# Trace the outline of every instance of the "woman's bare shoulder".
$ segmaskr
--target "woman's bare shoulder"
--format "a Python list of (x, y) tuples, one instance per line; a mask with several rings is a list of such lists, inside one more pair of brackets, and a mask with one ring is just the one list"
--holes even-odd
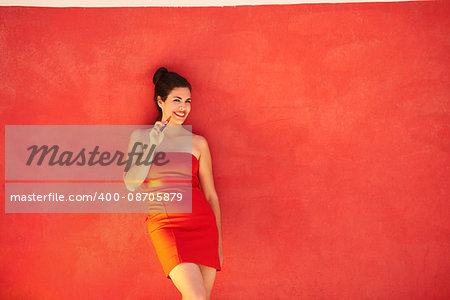
[(194, 153), (198, 153), (198, 155), (195, 155), (201, 158), (202, 156), (203, 155), (208, 153), (209, 151), (208, 144), (206, 138), (200, 135), (193, 134), (192, 139), (192, 147), (194, 150), (195, 148)]
[(198, 146), (203, 146), (208, 143), (207, 142), (206, 138), (200, 135), (192, 133), (192, 137), (193, 143), (194, 144)]
[(138, 128), (134, 130), (133, 130), (131, 134), (131, 139), (136, 140), (140, 140), (144, 139), (147, 134), (148, 136), (149, 130), (150, 129)]

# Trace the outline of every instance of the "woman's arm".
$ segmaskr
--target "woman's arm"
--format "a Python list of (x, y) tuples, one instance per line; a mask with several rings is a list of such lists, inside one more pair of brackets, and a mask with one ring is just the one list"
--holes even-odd
[[(136, 163), (138, 156), (133, 154), (131, 167), (129, 168), (128, 172), (124, 172), (123, 177), (126, 186), (129, 191), (133, 191), (143, 183), (151, 165), (147, 166), (144, 164), (137, 166)], [(144, 134), (141, 129), (136, 129), (131, 134), (127, 152), (126, 157), (128, 160), (128, 153), (132, 152), (133, 147), (136, 142), (142, 142)], [(142, 146), (137, 146), (137, 153), (143, 153), (141, 161), (143, 161), (148, 154), (151, 148), (149, 144), (145, 150), (146, 151), (142, 151)], [(154, 153), (153, 151), (150, 161), (152, 161)]]
[(212, 168), (212, 161), (210, 152), (208, 144), (205, 138), (200, 136), (196, 136), (200, 150), (199, 169), (199, 178), (201, 185), (202, 190), (207, 200), (211, 206), (216, 218), (216, 221), (219, 233), (219, 242), (220, 248), (222, 243), (221, 216), (220, 206), (218, 196), (215, 189)]

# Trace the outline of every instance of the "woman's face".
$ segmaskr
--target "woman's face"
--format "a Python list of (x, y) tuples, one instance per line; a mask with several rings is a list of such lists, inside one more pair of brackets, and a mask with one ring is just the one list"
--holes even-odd
[(185, 120), (190, 112), (191, 108), (191, 96), (189, 88), (185, 87), (175, 87), (169, 94), (166, 101), (162, 101), (159, 97), (158, 103), (162, 110), (162, 122), (166, 121), (171, 115), (171, 119), (168, 124), (175, 125), (181, 125)]

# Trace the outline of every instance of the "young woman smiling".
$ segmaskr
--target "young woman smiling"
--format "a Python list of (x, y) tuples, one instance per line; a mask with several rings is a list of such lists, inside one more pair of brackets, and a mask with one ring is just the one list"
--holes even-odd
[[(154, 165), (147, 166), (143, 165), (136, 166), (134, 162), (128, 172), (124, 174), (124, 179), (129, 190), (149, 193), (165, 191), (170, 192), (178, 189), (164, 180), (190, 180), (188, 195), (192, 194), (192, 213), (167, 213), (164, 203), (159, 203), (160, 212), (156, 213), (149, 213), (147, 218), (148, 222), (148, 230), (160, 262), (167, 278), (171, 280), (182, 295), (183, 299), (209, 299), (211, 294), (217, 271), (221, 271), (223, 259), (220, 204), (214, 185), (212, 169), (212, 161), (208, 143), (204, 137), (194, 134), (183, 125), (191, 110), (191, 86), (186, 79), (174, 72), (170, 72), (164, 67), (160, 67), (155, 73), (153, 79), (155, 86), (154, 100), (159, 114), (156, 122), (152, 129), (144, 130), (139, 129), (134, 131), (131, 136), (127, 152), (130, 152), (135, 142), (141, 142), (150, 145), (142, 151), (145, 158), (152, 144), (157, 145), (152, 155), (158, 152), (164, 152), (171, 163), (162, 166)], [(155, 179), (165, 178), (157, 184), (151, 181)], [(170, 120), (164, 128), (162, 121)]]

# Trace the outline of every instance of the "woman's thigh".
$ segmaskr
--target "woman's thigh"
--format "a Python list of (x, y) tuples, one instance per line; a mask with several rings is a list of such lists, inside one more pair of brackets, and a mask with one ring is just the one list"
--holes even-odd
[(169, 274), (172, 281), (176, 287), (182, 294), (184, 296), (189, 296), (204, 297), (206, 300), (206, 291), (204, 281), (202, 274), (198, 265), (194, 263), (190, 263), (181, 263), (174, 267)]

